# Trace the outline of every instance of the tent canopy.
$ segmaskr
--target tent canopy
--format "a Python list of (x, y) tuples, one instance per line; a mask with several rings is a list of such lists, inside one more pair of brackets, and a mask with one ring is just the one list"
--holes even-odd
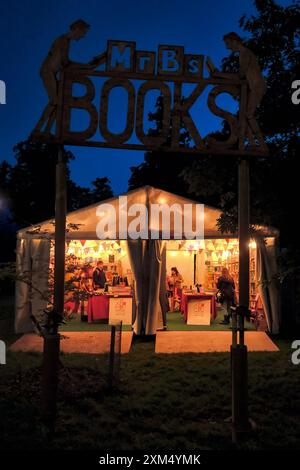
[[(69, 239), (94, 239), (99, 238), (96, 233), (96, 228), (100, 218), (96, 211), (99, 205), (109, 204), (114, 207), (116, 215), (116, 239), (123, 239), (124, 237), (119, 230), (119, 201), (120, 195), (71, 212), (67, 213), (67, 232), (66, 237)], [(134, 204), (142, 204), (147, 207), (149, 215), (149, 229), (155, 228), (151, 226), (151, 205), (156, 204), (167, 204), (170, 208), (173, 204), (175, 208), (175, 213), (183, 212), (185, 205), (191, 205), (193, 209), (192, 214), (192, 224), (194, 228), (196, 224), (196, 213), (195, 209), (196, 205), (201, 203), (168, 192), (154, 187), (146, 186), (128, 192), (122, 195), (127, 197), (127, 210)], [(238, 235), (229, 233), (223, 235), (218, 229), (217, 222), (221, 214), (221, 210), (212, 207), (204, 204), (204, 238), (219, 238), (223, 236), (233, 237)], [(53, 219), (35, 225), (22, 229), (18, 233), (18, 238), (38, 238), (42, 235), (47, 235), (53, 239), (55, 227)], [(258, 229), (266, 236), (275, 236), (279, 233), (273, 228), (260, 226)], [(174, 238), (174, 226), (173, 219), (171, 216), (170, 235), (170, 239)], [(127, 217), (127, 226), (130, 222), (130, 216)], [(162, 227), (155, 227), (160, 233)], [(182, 239), (188, 238), (183, 235)]]

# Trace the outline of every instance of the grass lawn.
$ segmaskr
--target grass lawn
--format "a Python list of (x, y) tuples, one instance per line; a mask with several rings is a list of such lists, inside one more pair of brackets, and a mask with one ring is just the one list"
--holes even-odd
[[(146, 448), (150, 450), (227, 449), (232, 448), (230, 424), (226, 420), (230, 415), (230, 357), (228, 353), (155, 355), (153, 341), (144, 342), (138, 339), (133, 344), (131, 352), (121, 357), (121, 382), (119, 391), (110, 396), (102, 386), (107, 368), (107, 357), (81, 354), (62, 355), (62, 381), (59, 394), (57, 429), (54, 439), (51, 443), (47, 441), (44, 428), (39, 418), (40, 410), (39, 370), (42, 356), (37, 353), (7, 353), (7, 365), (0, 367), (0, 449), (94, 449), (129, 450)], [(258, 428), (248, 441), (239, 446), (249, 449), (300, 449), (300, 368), (291, 364), (290, 341), (278, 341), (280, 353), (249, 353), (249, 405), (251, 418), (256, 421)], [(13, 336), (8, 336), (6, 340), (11, 341)]]
[[(220, 324), (224, 317), (221, 309), (218, 309), (218, 314), (216, 319), (209, 325), (187, 325), (184, 321), (183, 317), (180, 312), (169, 312), (167, 315), (167, 329), (170, 331), (176, 331), (180, 330), (187, 331), (229, 331), (231, 326)], [(67, 321), (61, 328), (61, 332), (76, 331), (110, 331), (110, 325), (108, 325), (107, 320), (100, 320), (92, 323), (82, 322), (79, 316), (75, 318)], [(248, 330), (255, 330), (254, 324), (246, 321), (244, 326)], [(131, 326), (127, 325), (123, 325), (123, 331), (131, 331)]]
[[(181, 331), (179, 330), (188, 331), (230, 331), (230, 325), (224, 325), (220, 323), (224, 318), (224, 315), (221, 308), (217, 310), (217, 315), (216, 319), (212, 321), (211, 325), (187, 325), (184, 320), (180, 312), (171, 312), (167, 313), (167, 329), (171, 331)], [(249, 330), (255, 330), (254, 324), (245, 320), (245, 329)]]

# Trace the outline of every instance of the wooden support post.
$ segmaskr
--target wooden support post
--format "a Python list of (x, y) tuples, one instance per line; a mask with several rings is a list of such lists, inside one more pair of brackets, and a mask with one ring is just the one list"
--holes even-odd
[(236, 310), (237, 316), (237, 328), (239, 332), (238, 344), (235, 339), (231, 348), (232, 389), (232, 439), (235, 444), (241, 435), (250, 430), (250, 426), (248, 412), (248, 375), (247, 352), (247, 347), (244, 343), (244, 317), (249, 305), (249, 207), (249, 162), (243, 157), (239, 164), (239, 196), (238, 219), (239, 247), (239, 305)]
[(55, 429), (55, 424), (57, 412), (57, 394), (59, 370), (60, 339), (58, 335), (48, 335), (44, 337), (43, 357), (42, 370), (42, 411), (43, 415), (42, 415), (44, 422), (48, 428), (50, 437), (52, 437)]
[[(55, 239), (54, 284), (53, 318), (58, 314), (63, 316), (64, 310), (64, 291), (65, 269), (65, 241), (66, 219), (66, 166), (63, 157), (63, 149), (60, 145), (58, 151), (56, 169), (56, 189), (55, 212)], [(55, 424), (56, 415), (57, 389), (58, 385), (59, 367), (60, 339), (57, 324), (54, 323), (53, 331), (46, 333), (44, 337), (43, 372), (42, 377), (43, 399), (44, 417), (51, 433), (53, 433)]]
[(111, 329), (111, 333), (110, 352), (109, 361), (108, 382), (108, 387), (111, 392), (113, 390), (114, 382), (114, 376), (115, 356), (115, 350), (116, 330), (116, 326), (112, 324)]
[(54, 310), (60, 314), (63, 314), (64, 310), (64, 299), (65, 277), (65, 243), (66, 221), (66, 165), (63, 158), (63, 147), (59, 145), (58, 152), (58, 160), (56, 166), (56, 191), (55, 214), (55, 249), (54, 272)]
[(237, 347), (231, 346), (231, 364), (232, 374), (231, 378), (232, 382), (232, 439), (233, 443), (237, 443), (241, 437), (251, 430), (248, 414), (248, 375), (247, 370), (248, 366), (247, 361), (247, 346), (238, 344)]
[(231, 307), (232, 319), (232, 347), (235, 348), (236, 348), (238, 343), (237, 338), (238, 333), (237, 324), (237, 316), (236, 307)]
[(246, 158), (242, 158), (239, 164), (239, 196), (238, 219), (239, 247), (239, 305), (248, 308), (249, 306), (249, 218), (250, 214), (249, 205), (249, 163)]

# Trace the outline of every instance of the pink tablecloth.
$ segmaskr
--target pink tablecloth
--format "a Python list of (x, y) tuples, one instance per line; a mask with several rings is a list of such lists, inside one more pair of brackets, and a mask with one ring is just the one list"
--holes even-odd
[(197, 299), (202, 300), (211, 300), (211, 319), (213, 320), (216, 318), (217, 314), (215, 296), (211, 294), (187, 294), (183, 293), (182, 295), (181, 304), (181, 312), (183, 315), (185, 321), (187, 321), (188, 303), (189, 300), (193, 300)]
[(100, 295), (96, 296), (91, 296), (88, 301), (87, 309), (88, 315), (88, 322), (91, 322), (95, 320), (104, 319), (108, 319), (109, 317), (109, 300), (107, 296), (105, 295)]

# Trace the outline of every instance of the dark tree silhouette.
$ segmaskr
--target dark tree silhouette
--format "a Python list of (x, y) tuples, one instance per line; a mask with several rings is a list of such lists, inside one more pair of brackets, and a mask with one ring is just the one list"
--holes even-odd
[[(37, 142), (24, 141), (16, 145), (13, 150), (15, 154), (16, 163), (13, 167), (4, 162), (0, 168), (1, 187), (4, 187), (5, 197), (8, 202), (12, 220), (20, 226), (24, 226), (32, 224), (45, 220), (54, 216), (55, 194), (55, 169), (57, 154), (56, 146)], [(70, 151), (64, 150), (64, 157), (67, 164), (67, 176), (68, 210), (71, 211), (104, 199), (111, 197), (113, 193), (107, 178), (98, 178), (92, 183), (92, 187), (82, 187), (78, 185), (71, 179), (68, 165), (75, 157)]]
[[(155, 152), (149, 151), (145, 153), (145, 158), (143, 163), (136, 167), (131, 167), (131, 176), (129, 180), (129, 189), (134, 189), (141, 186), (150, 185), (158, 187), (177, 194), (184, 195), (188, 194), (189, 184), (183, 180), (182, 171), (195, 160), (195, 155), (190, 155), (182, 154), (175, 152), (163, 152), (159, 151)], [(155, 111), (148, 114), (148, 121), (153, 122), (155, 127), (149, 130), (148, 134), (153, 136), (158, 135), (162, 128), (163, 110), (163, 97), (159, 96), (155, 105)], [(182, 126), (180, 134), (180, 145), (183, 147), (188, 147), (191, 140), (186, 129)], [(170, 132), (166, 143), (169, 143), (171, 137), (172, 123), (172, 115), (170, 121)]]
[[(297, 236), (294, 228), (294, 215), (297, 211), (294, 189), (297, 185), (298, 173), (297, 153), (299, 153), (299, 120), (297, 107), (291, 103), (291, 83), (298, 77), (300, 58), (299, 46), (300, 38), (300, 7), (296, 4), (286, 7), (278, 5), (272, 0), (255, 0), (257, 15), (249, 17), (243, 16), (240, 21), (240, 26), (248, 36), (245, 40), (245, 45), (255, 53), (267, 79), (268, 87), (257, 117), (270, 149), (270, 155), (265, 158), (253, 158), (251, 162), (251, 218), (253, 223), (259, 222), (276, 226), (281, 230), (281, 239), (284, 244), (296, 243)], [(148, 184), (156, 185), (168, 190), (195, 197), (203, 202), (222, 208), (224, 213), (221, 222), (221, 228), (235, 228), (237, 220), (237, 158), (207, 155), (195, 157), (157, 152), (146, 152), (144, 163), (131, 169), (132, 173), (129, 183), (130, 188)], [(236, 55), (232, 54), (223, 60), (223, 71), (237, 72), (238, 62)], [(158, 121), (154, 133), (160, 129), (161, 115), (161, 103), (158, 103), (157, 112), (149, 115), (149, 119)], [(225, 123), (220, 137), (228, 131)], [(189, 140), (185, 139), (182, 145), (189, 145)]]
[[(240, 26), (251, 36), (244, 42), (256, 55), (267, 79), (267, 91), (257, 114), (258, 121), (268, 143), (270, 155), (264, 158), (252, 158), (251, 163), (251, 218), (253, 223), (257, 222), (274, 225), (280, 229), (282, 243), (288, 246), (291, 242), (296, 243), (296, 234), (294, 228), (294, 215), (296, 211), (296, 200), (293, 193), (298, 178), (297, 167), (297, 153), (299, 153), (299, 120), (297, 107), (291, 103), (291, 85), (299, 70), (300, 56), (299, 48), (300, 30), (300, 6), (295, 4), (287, 7), (278, 6), (273, 0), (256, 0), (257, 16), (241, 17)], [(237, 196), (237, 162), (227, 159), (209, 156), (197, 160), (192, 167), (184, 170), (184, 179), (189, 182), (189, 190), (196, 194), (205, 201), (209, 198), (215, 199), (216, 203), (224, 209), (223, 226), (228, 226), (227, 212), (231, 215), (236, 214)], [(223, 60), (223, 71), (236, 71), (237, 63), (236, 57), (232, 54)], [(235, 218), (230, 218), (236, 223)]]
[[(56, 146), (35, 142), (24, 141), (17, 144), (14, 149), (16, 164), (12, 166), (5, 161), (0, 164), (0, 229), (1, 235), (0, 262), (12, 261), (15, 257), (15, 234), (17, 229), (23, 227), (49, 219), (54, 217), (55, 199), (55, 169), (57, 154)], [(97, 178), (91, 183), (91, 187), (81, 187), (71, 179), (68, 164), (76, 157), (69, 151), (65, 151), (64, 155), (67, 165), (67, 183), (68, 211), (75, 210), (108, 198), (113, 197), (113, 192), (107, 177)]]

